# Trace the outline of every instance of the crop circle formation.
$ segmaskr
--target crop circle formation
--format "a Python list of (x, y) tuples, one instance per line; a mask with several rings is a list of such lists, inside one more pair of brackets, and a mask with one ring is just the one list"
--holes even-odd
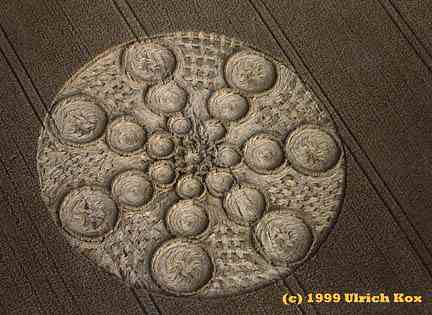
[(86, 65), (67, 82), (54, 100), (39, 138), (37, 159), (42, 197), (53, 219), (71, 244), (101, 267), (120, 278), (131, 286), (174, 295), (213, 297), (246, 292), (287, 275), (304, 262), (318, 249), (335, 220), (342, 201), (345, 182), (345, 167), (343, 147), (331, 118), (315, 96), (302, 82), (291, 66), (285, 65), (237, 40), (220, 35), (196, 32), (170, 34), (128, 43), (108, 50)]

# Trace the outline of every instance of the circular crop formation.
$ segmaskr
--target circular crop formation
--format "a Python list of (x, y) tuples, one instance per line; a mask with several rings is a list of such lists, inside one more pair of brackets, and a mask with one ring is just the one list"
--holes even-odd
[(218, 296), (244, 292), (287, 275), (317, 250), (334, 221), (343, 198), (345, 172), (343, 148), (333, 123), (312, 92), (307, 89), (290, 66), (286, 66), (236, 40), (214, 34), (188, 32), (171, 34), (121, 45), (97, 57), (68, 81), (55, 100), (40, 135), (37, 160), (42, 196), (52, 217), (71, 244), (106, 270), (120, 277), (129, 285), (176, 295)]

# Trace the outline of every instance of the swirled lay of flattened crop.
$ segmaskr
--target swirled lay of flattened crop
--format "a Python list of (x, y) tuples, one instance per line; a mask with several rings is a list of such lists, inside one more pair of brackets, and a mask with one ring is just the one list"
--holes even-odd
[(67, 82), (54, 101), (40, 136), (38, 150), (38, 168), (42, 196), (53, 218), (70, 243), (98, 265), (134, 287), (177, 295), (219, 296), (246, 292), (285, 276), (317, 250), (334, 222), (343, 199), (345, 171), (343, 147), (329, 115), (292, 69), (234, 39), (214, 34), (188, 32), (170, 34), (125, 44), (107, 51), (85, 66)]

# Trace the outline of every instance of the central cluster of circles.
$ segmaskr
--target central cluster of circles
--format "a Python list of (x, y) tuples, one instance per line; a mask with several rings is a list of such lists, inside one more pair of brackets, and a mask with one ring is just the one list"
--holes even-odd
[[(167, 128), (148, 133), (136, 118), (130, 115), (124, 115), (109, 120), (102, 106), (85, 98), (66, 100), (52, 113), (61, 140), (74, 145), (81, 145), (97, 139), (105, 132), (105, 142), (115, 152), (123, 156), (133, 155), (145, 151), (153, 159), (148, 171), (133, 169), (121, 172), (113, 179), (109, 191), (88, 185), (74, 190), (65, 197), (61, 205), (59, 218), (65, 230), (74, 236), (87, 240), (102, 237), (114, 229), (120, 216), (117, 209), (138, 210), (150, 204), (158, 190), (175, 189), (180, 200), (167, 211), (165, 219), (167, 228), (175, 237), (157, 249), (152, 259), (151, 268), (154, 280), (165, 290), (182, 294), (188, 294), (204, 287), (211, 277), (213, 270), (212, 260), (208, 252), (197, 243), (185, 241), (202, 235), (209, 226), (209, 218), (203, 198), (208, 193), (214, 197), (223, 199), (223, 206), (228, 217), (237, 224), (244, 226), (253, 226), (253, 240), (259, 253), (272, 264), (281, 265), (298, 261), (304, 257), (309, 250), (313, 237), (307, 225), (299, 217), (276, 211), (266, 211), (269, 207), (269, 201), (265, 193), (252, 185), (238, 182), (231, 170), (243, 162), (257, 174), (270, 174), (278, 171), (289, 161), (290, 165), (301, 173), (312, 176), (326, 171), (333, 167), (339, 159), (340, 151), (338, 143), (330, 133), (315, 126), (304, 126), (293, 131), (286, 140), (281, 140), (269, 133), (262, 132), (253, 136), (240, 148), (227, 145), (222, 142), (231, 124), (240, 122), (250, 114), (249, 96), (262, 93), (272, 88), (277, 80), (277, 71), (272, 62), (260, 55), (249, 51), (238, 52), (229, 58), (225, 66), (225, 77), (229, 86), (215, 91), (209, 98), (206, 105), (210, 118), (197, 127), (197, 121), (183, 114), (188, 102), (188, 93), (172, 77), (176, 67), (176, 57), (169, 49), (157, 44), (146, 44), (136, 43), (126, 50), (125, 74), (132, 80), (150, 85), (145, 96), (145, 103), (153, 113), (167, 117)], [(178, 167), (179, 147), (192, 139), (197, 131), (200, 137), (198, 144), (214, 153), (210, 168), (204, 177)], [(193, 147), (182, 154), (183, 162), (193, 167), (199, 165), (208, 153)]]

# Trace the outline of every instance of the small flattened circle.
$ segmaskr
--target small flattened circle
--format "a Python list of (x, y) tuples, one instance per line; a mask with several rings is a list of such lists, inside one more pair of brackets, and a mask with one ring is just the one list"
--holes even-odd
[(76, 96), (71, 98), (63, 100), (56, 106), (52, 115), (54, 124), (60, 138), (70, 143), (79, 144), (87, 143), (95, 140), (100, 137), (104, 130), (107, 122), (106, 112), (98, 105), (83, 97)]
[(152, 134), (149, 138), (147, 142), (147, 152), (152, 158), (161, 159), (169, 158), (174, 153), (175, 149), (175, 143), (173, 139), (169, 133), (161, 131), (159, 131)]
[(176, 187), (176, 191), (179, 196), (184, 199), (190, 199), (200, 197), (205, 191), (205, 190), (204, 186), (199, 177), (192, 175), (186, 175), (179, 180)]
[(154, 193), (154, 189), (151, 183), (147, 177), (142, 171), (138, 170), (130, 170), (122, 173), (115, 178), (112, 184), (112, 191), (114, 198), (119, 201), (119, 203), (127, 207), (140, 207), (148, 203), (152, 198)]
[(187, 95), (186, 91), (182, 88), (174, 81), (170, 81), (167, 83), (161, 83), (150, 88), (147, 94), (147, 104), (151, 111), (157, 114), (171, 114), (176, 113), (181, 111), (185, 108), (187, 101)]
[(160, 185), (168, 185), (174, 182), (176, 178), (176, 174), (175, 167), (172, 162), (164, 160), (161, 160), (156, 162), (150, 166), (149, 173), (152, 180), (154, 182)]
[(276, 169), (282, 165), (284, 158), (284, 153), (282, 147), (276, 139), (269, 135), (265, 134), (259, 134), (250, 138), (246, 143), (244, 149), (244, 158), (247, 165), (251, 168), (258, 173), (262, 173), (266, 174)]
[(266, 199), (263, 193), (257, 189), (253, 187), (243, 185), (239, 187), (232, 189), (226, 196), (224, 200), (224, 207), (226, 211), (228, 216), (235, 222), (241, 225), (250, 225), (261, 217), (265, 210), (267, 205)]
[(223, 168), (228, 168), (233, 167), (241, 162), (242, 157), (241, 156), (239, 152), (234, 148), (230, 146), (224, 146), (220, 148), (219, 148), (216, 155), (216, 165)]
[(262, 56), (250, 51), (242, 51), (232, 56), (228, 61), (225, 68), (225, 75), (229, 85), (247, 93), (260, 93), (269, 89), (273, 86), (276, 81), (277, 73), (275, 67), (272, 62), (271, 62)]
[(115, 151), (119, 153), (131, 153), (140, 149), (144, 146), (146, 139), (146, 132), (138, 123), (134, 121), (132, 117), (127, 116), (123, 116), (116, 119), (109, 125), (107, 132), (107, 142), (111, 148)]
[(235, 181), (234, 177), (231, 173), (221, 170), (214, 169), (209, 172), (206, 178), (205, 182), (210, 194), (216, 197), (221, 197), (228, 193)]
[(296, 129), (288, 138), (285, 147), (286, 154), (293, 167), (300, 172), (312, 175), (317, 175), (330, 169), (335, 166), (341, 154), (340, 148), (336, 140), (328, 133), (324, 130), (312, 127)]
[(226, 129), (223, 124), (219, 120), (215, 120), (211, 119), (212, 120), (208, 120), (203, 123), (204, 129), (204, 133), (206, 137), (207, 140), (212, 143), (222, 139), (226, 134)]
[(234, 91), (229, 89), (222, 89), (215, 92), (210, 98), (208, 102), (208, 108), (209, 114), (213, 117), (222, 121), (236, 121), (242, 119), (248, 113), (249, 109), (249, 105), (247, 99), (241, 95)]
[(176, 236), (190, 237), (199, 235), (206, 229), (209, 223), (209, 219), (205, 209), (197, 204), (192, 200), (181, 200), (168, 210), (166, 217), (166, 221), (168, 229)]
[(103, 236), (113, 229), (118, 219), (118, 211), (114, 202), (111, 198), (102, 188), (90, 186), (83, 186), (83, 187), (73, 190), (67, 194), (60, 205), (59, 216), (60, 221), (63, 228), (75, 237), (94, 238)]
[(128, 48), (126, 55), (126, 70), (131, 77), (136, 80), (146, 81), (152, 83), (165, 79), (174, 72), (176, 65), (176, 59), (173, 53), (169, 49), (158, 44), (150, 43), (137, 43)]
[(271, 211), (265, 215), (256, 225), (253, 232), (253, 239), (259, 253), (270, 262), (275, 265), (286, 265), (290, 263), (294, 263), (305, 257), (311, 246), (313, 237), (307, 225), (299, 218), (285, 211)]
[(213, 264), (209, 255), (201, 246), (179, 239), (175, 239), (165, 243), (159, 248), (155, 252), (151, 262), (152, 275), (154, 279), (159, 286), (164, 289), (175, 294), (184, 295), (191, 294), (205, 286), (211, 279), (213, 272)]
[(179, 114), (172, 117), (168, 120), (168, 127), (172, 133), (177, 134), (175, 135), (183, 136), (187, 134), (191, 131), (192, 127), (192, 123), (190, 119), (183, 116), (183, 115)]

